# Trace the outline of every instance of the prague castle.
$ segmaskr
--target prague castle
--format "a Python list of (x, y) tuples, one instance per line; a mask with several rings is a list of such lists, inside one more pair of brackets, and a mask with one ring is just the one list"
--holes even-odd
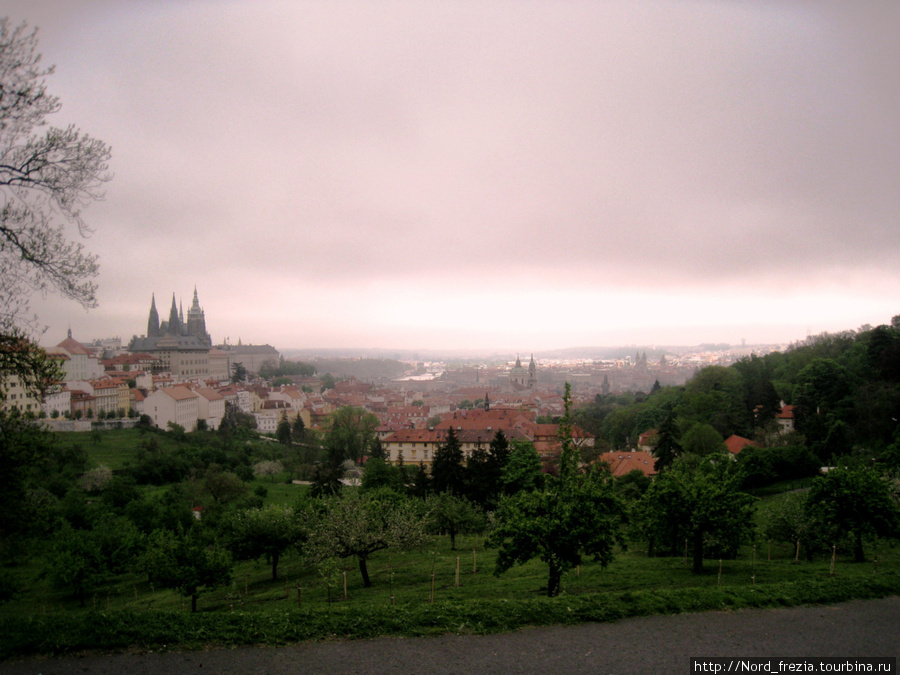
[(205, 314), (199, 304), (197, 291), (195, 287), (192, 304), (185, 319), (183, 309), (179, 310), (174, 294), (168, 320), (160, 322), (154, 296), (152, 296), (146, 336), (132, 338), (128, 348), (130, 353), (146, 353), (158, 359), (160, 370), (177, 376), (191, 378), (204, 378), (210, 376), (210, 352), (212, 345), (212, 340), (206, 329)]

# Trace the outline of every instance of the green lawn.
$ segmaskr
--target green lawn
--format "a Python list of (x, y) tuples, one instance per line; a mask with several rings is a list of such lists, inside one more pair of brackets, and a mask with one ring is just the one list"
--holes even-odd
[[(355, 560), (344, 560), (329, 580), (306, 565), (298, 553), (283, 556), (275, 582), (266, 560), (237, 563), (231, 584), (202, 593), (196, 616), (189, 613), (190, 603), (173, 591), (153, 587), (144, 576), (131, 573), (112, 578), (92, 592), (83, 609), (70, 592), (50, 588), (38, 555), (28, 564), (0, 569), (8, 589), (10, 580), (20, 590), (0, 607), (0, 658), (36, 653), (55, 654), (90, 648), (99, 649), (198, 647), (206, 645), (279, 644), (338, 636), (417, 635), (453, 632), (485, 633), (529, 626), (610, 620), (629, 616), (729, 608), (785, 606), (900, 594), (900, 549), (895, 542), (869, 542), (866, 551), (870, 563), (852, 564), (849, 551), (839, 551), (833, 572), (828, 554), (795, 565), (790, 544), (745, 546), (735, 560), (705, 560), (705, 573), (692, 574), (690, 562), (679, 557), (647, 558), (645, 545), (639, 542), (619, 551), (607, 569), (592, 561), (564, 575), (560, 598), (546, 599), (547, 566), (536, 559), (496, 577), (492, 574), (497, 551), (484, 548), (484, 536), (457, 536), (457, 550), (451, 550), (448, 537), (436, 537), (422, 550), (406, 553), (388, 550), (377, 553), (368, 560), (373, 587), (364, 589)], [(92, 462), (118, 468), (133, 458), (142, 436), (136, 430), (107, 431), (98, 445), (86, 434), (61, 434), (60, 443), (82, 443)], [(268, 503), (293, 504), (308, 487), (289, 484), (286, 475), (253, 481), (248, 488), (264, 487)], [(757, 518), (784, 500), (786, 493), (760, 498)]]
[[(285, 556), (279, 568), (279, 579), (272, 582), (270, 567), (265, 560), (236, 564), (232, 584), (201, 594), (198, 615), (190, 616), (190, 602), (171, 590), (155, 588), (142, 576), (125, 573), (93, 591), (84, 609), (69, 593), (49, 588), (37, 563), (14, 569), (25, 590), (2, 607), (0, 657), (33, 652), (62, 653), (79, 647), (81, 639), (119, 649), (135, 644), (162, 646), (216, 644), (280, 643), (339, 635), (362, 637), (383, 634), (426, 634), (436, 632), (488, 632), (532, 625), (614, 619), (626, 616), (756, 606), (781, 606), (900, 594), (900, 548), (884, 542), (870, 548), (870, 556), (878, 554), (877, 571), (874, 563), (853, 564), (848, 555), (839, 555), (832, 577), (830, 557), (792, 565), (792, 551), (788, 545), (773, 545), (771, 561), (767, 551), (746, 548), (738, 559), (721, 561), (707, 560), (704, 574), (693, 574), (681, 558), (648, 558), (640, 547), (618, 552), (613, 563), (606, 568), (591, 562), (565, 575), (561, 597), (545, 598), (547, 566), (536, 560), (496, 577), (492, 574), (496, 551), (484, 549), (482, 536), (458, 537), (457, 550), (450, 550), (448, 537), (436, 537), (426, 550), (407, 553), (384, 551), (372, 556), (369, 566), (373, 587), (364, 589), (354, 561), (346, 560), (330, 583), (305, 565), (297, 554)], [(254, 633), (247, 626), (265, 626), (266, 639), (250, 639)], [(122, 629), (122, 625), (133, 625), (139, 636)]]
[[(95, 439), (94, 435), (88, 432), (62, 432), (56, 434), (57, 439), (56, 443), (62, 447), (71, 447), (79, 444), (87, 453), (90, 466), (94, 467), (103, 464), (113, 470), (122, 469), (128, 461), (133, 463), (139, 442), (146, 437), (136, 429), (117, 429), (102, 431)], [(159, 435), (160, 444), (165, 442), (165, 435)]]

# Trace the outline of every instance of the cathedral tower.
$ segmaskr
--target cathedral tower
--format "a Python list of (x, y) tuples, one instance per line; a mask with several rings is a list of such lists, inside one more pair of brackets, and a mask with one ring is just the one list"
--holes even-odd
[(147, 337), (160, 337), (160, 326), (159, 317), (155, 303), (155, 293), (152, 297), (151, 306), (148, 320)]
[(175, 296), (173, 292), (172, 303), (166, 329), (167, 334), (175, 336), (181, 335), (182, 331), (181, 328), (182, 322), (181, 322)]
[(207, 332), (205, 321), (205, 314), (199, 303), (197, 291), (195, 286), (192, 304), (187, 314), (187, 334), (195, 336), (211, 344), (211, 339)]

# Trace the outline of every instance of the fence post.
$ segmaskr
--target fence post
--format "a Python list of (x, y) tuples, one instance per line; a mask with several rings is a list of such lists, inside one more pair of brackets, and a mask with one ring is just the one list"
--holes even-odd
[(755, 561), (756, 545), (754, 544), (752, 551), (751, 575), (751, 581), (752, 585), (755, 585)]
[(460, 558), (458, 555), (456, 558), (455, 585), (455, 587), (460, 587)]

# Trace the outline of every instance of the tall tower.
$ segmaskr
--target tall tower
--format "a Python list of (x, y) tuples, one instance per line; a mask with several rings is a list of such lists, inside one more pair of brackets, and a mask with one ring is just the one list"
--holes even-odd
[(187, 314), (187, 331), (188, 335), (193, 335), (211, 344), (211, 339), (207, 333), (205, 321), (205, 314), (199, 303), (196, 286), (195, 286), (192, 304)]
[(160, 326), (159, 317), (155, 303), (155, 293), (152, 297), (151, 306), (149, 314), (147, 332), (147, 337), (160, 337)]
[(177, 336), (182, 334), (181, 325), (178, 308), (176, 302), (175, 294), (173, 292), (172, 303), (170, 313), (167, 325), (167, 334)]
[(528, 369), (528, 374), (527, 387), (532, 390), (536, 385), (537, 378), (536, 377), (536, 365), (532, 354)]

